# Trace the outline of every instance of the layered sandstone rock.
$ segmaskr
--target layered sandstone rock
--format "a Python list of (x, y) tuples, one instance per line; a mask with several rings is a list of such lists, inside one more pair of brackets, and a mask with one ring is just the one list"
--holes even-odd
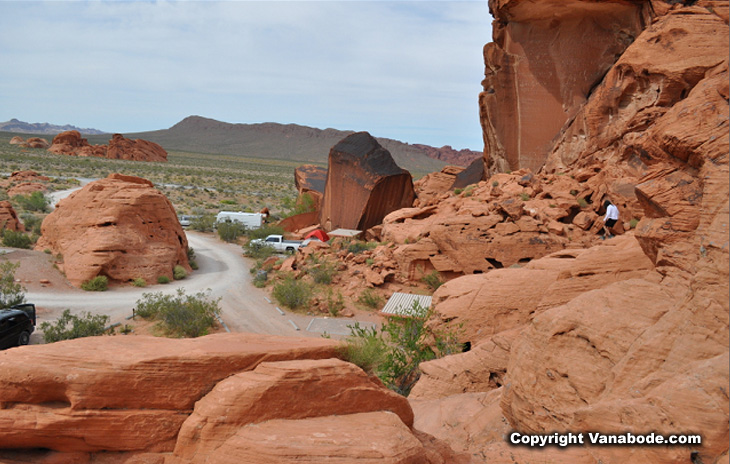
[(384, 217), (389, 213), (400, 208), (412, 206), (415, 196), (411, 175), (396, 165), (389, 152), (385, 149), (367, 132), (359, 132), (346, 137), (331, 149), (329, 157), (329, 166), (320, 218), (320, 222), (328, 231), (340, 228), (364, 230), (381, 223)]
[(486, 169), (489, 174), (524, 168), (538, 170), (543, 164), (555, 138), (565, 123), (577, 113), (594, 87), (623, 52), (635, 39), (644, 27), (650, 2), (598, 1), (586, 1), (582, 0), (521, 2), (513, 0), (489, 0), (490, 10), (495, 19), (493, 23), (493, 41), (484, 47), (485, 77), (479, 100), (481, 120), (484, 135)]
[[(444, 285), (434, 307), (444, 323), (451, 317), (481, 318), (481, 331), (487, 335), (472, 352), (424, 365), (425, 376), (412, 392), (423, 399), (414, 402), (418, 426), (455, 446), (499, 463), (545, 460), (580, 462), (717, 462), (727, 458), (728, 402), (724, 389), (730, 375), (728, 368), (728, 149), (728, 26), (722, 10), (700, 2), (651, 2), (658, 17), (632, 43), (555, 140), (540, 178), (554, 174), (579, 182), (577, 196), (598, 203), (604, 198), (621, 197), (620, 211), (629, 210), (638, 221), (630, 248), (623, 248), (628, 237), (583, 251), (566, 250), (532, 262), (521, 271), (544, 272), (556, 277), (540, 294), (518, 306), (513, 314), (478, 302), (499, 297), (498, 286), (487, 285), (509, 270), (495, 270), (473, 283), (478, 276), (460, 278)], [(528, 450), (506, 446), (503, 436), (510, 431), (545, 434), (557, 431), (619, 433), (702, 434), (702, 445), (662, 447), (573, 447), (566, 450)], [(519, 296), (502, 296), (502, 307), (507, 308), (533, 290), (524, 285)], [(593, 229), (590, 214), (583, 214), (574, 224)], [(458, 305), (485, 306), (483, 310), (459, 313)], [(452, 407), (461, 402), (474, 406), (468, 411)], [(480, 331), (470, 330), (471, 337), (480, 337)], [(541, 286), (542, 278), (530, 286)]]
[(301, 339), (248, 334), (220, 334), (193, 339), (175, 340), (146, 337), (96, 337), (10, 350), (0, 354), (0, 448), (15, 450), (12, 454), (0, 450), (0, 461), (13, 462), (5, 457), (40, 458), (39, 454), (25, 448), (44, 448), (57, 451), (42, 462), (118, 462), (159, 464), (301, 462), (467, 464), (467, 456), (455, 453), (441, 441), (412, 429), (413, 413), (406, 399), (388, 390), (357, 367), (335, 358), (341, 349), (336, 341), (324, 339)]
[(105, 179), (93, 182), (59, 202), (55, 210), (42, 222), (42, 235), (37, 244), (37, 249), (49, 249), (64, 256), (63, 269), (69, 282), (76, 286), (98, 275), (105, 275), (113, 282), (125, 282), (142, 277), (148, 282), (155, 282), (159, 276), (173, 277), (173, 268), (178, 264), (191, 271), (187, 258), (187, 238), (178, 221), (174, 208), (167, 198), (148, 181), (140, 178), (113, 174)]
[(60, 133), (54, 137), (51, 145), (48, 151), (52, 153), (77, 156), (85, 156), (106, 157), (106, 146), (102, 145), (90, 145), (87, 139), (81, 137), (80, 131), (72, 130)]
[(76, 130), (59, 133), (53, 140), (52, 144), (48, 150), (53, 153), (77, 156), (90, 156), (137, 161), (162, 162), (167, 162), (167, 152), (158, 144), (140, 139), (134, 140), (127, 139), (120, 134), (114, 134), (108, 145), (90, 145), (86, 139)]
[(417, 200), (413, 206), (424, 206), (437, 203), (439, 199), (444, 199), (449, 197), (443, 195), (451, 190), (458, 175), (464, 171), (464, 168), (456, 166), (446, 166), (439, 172), (431, 173), (423, 177), (414, 183), (414, 188), (417, 196)]
[(109, 142), (106, 157), (110, 159), (118, 159), (136, 161), (163, 162), (167, 162), (167, 153), (159, 144), (152, 142), (139, 139), (132, 140), (126, 138), (120, 134), (114, 134), (112, 138)]
[(138, 450), (171, 451), (180, 428), (195, 404), (218, 382), (232, 374), (253, 369), (263, 361), (328, 358), (335, 355), (336, 343), (322, 339), (294, 339), (248, 334), (220, 334), (195, 339), (175, 340), (148, 337), (96, 337), (6, 351), (0, 357), (0, 398), (3, 406), (0, 410), (0, 448), (47, 448), (65, 452), (82, 451), (127, 451)]
[(16, 212), (13, 207), (9, 201), (0, 201), (0, 230), (6, 229), (16, 231), (23, 231), (25, 230), (18, 217)]

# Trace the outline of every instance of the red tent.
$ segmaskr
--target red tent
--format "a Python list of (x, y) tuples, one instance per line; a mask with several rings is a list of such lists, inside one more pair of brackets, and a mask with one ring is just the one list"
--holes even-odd
[(323, 230), (317, 229), (308, 234), (305, 238), (306, 239), (316, 238), (324, 242), (328, 241), (329, 237), (326, 232), (323, 231)]

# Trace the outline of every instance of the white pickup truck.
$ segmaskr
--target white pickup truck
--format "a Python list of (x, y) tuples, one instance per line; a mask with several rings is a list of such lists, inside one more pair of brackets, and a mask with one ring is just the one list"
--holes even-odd
[(269, 246), (280, 252), (295, 253), (301, 246), (305, 246), (310, 242), (318, 239), (308, 239), (303, 241), (299, 240), (285, 240), (282, 235), (270, 235), (263, 239), (256, 239), (251, 241), (251, 244), (255, 244), (263, 246)]

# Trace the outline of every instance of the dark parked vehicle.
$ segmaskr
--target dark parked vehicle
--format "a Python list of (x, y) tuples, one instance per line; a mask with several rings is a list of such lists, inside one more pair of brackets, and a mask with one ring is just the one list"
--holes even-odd
[(4, 349), (15, 346), (26, 345), (30, 342), (30, 335), (34, 331), (36, 323), (36, 310), (34, 304), (27, 303), (13, 306), (9, 309), (0, 310), (0, 349)]

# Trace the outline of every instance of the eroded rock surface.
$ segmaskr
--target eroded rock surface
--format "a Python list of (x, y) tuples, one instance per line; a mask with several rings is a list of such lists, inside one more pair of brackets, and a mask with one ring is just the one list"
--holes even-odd
[(359, 132), (346, 137), (331, 149), (329, 157), (329, 166), (320, 218), (320, 222), (328, 231), (340, 228), (364, 230), (381, 223), (384, 217), (389, 213), (400, 208), (412, 206), (415, 196), (411, 174), (396, 165), (389, 152), (385, 149), (367, 132)]
[(78, 156), (90, 156), (137, 161), (162, 162), (167, 162), (167, 153), (159, 144), (139, 139), (134, 140), (128, 139), (119, 134), (114, 134), (108, 145), (90, 145), (86, 139), (76, 130), (72, 130), (61, 133), (54, 137), (52, 144), (48, 149), (51, 153)]
[(145, 179), (117, 174), (112, 174), (105, 179), (93, 182), (59, 202), (55, 210), (42, 223), (42, 236), (35, 247), (40, 250), (48, 249), (63, 255), (63, 269), (69, 282), (76, 286), (98, 275), (105, 275), (113, 282), (126, 282), (140, 277), (149, 282), (156, 282), (159, 276), (173, 277), (173, 267), (180, 265), (190, 272), (187, 256), (187, 238), (177, 218), (174, 208), (167, 198)]

